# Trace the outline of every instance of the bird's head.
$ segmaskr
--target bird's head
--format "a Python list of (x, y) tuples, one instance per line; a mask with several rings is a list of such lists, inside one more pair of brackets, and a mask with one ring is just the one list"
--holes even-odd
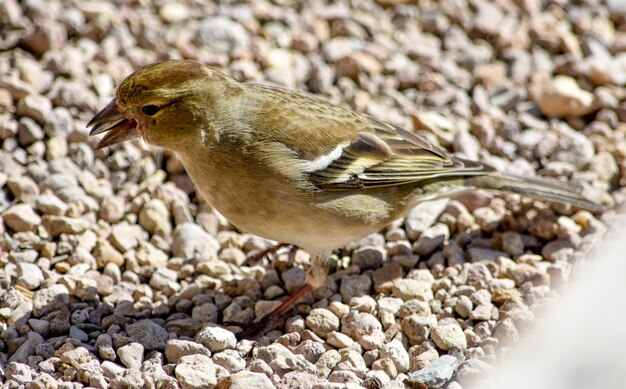
[(125, 79), (118, 87), (114, 98), (110, 103), (91, 119), (87, 126), (92, 128), (90, 135), (106, 133), (95, 148), (99, 149), (137, 138), (142, 138), (151, 144), (176, 150), (185, 148), (205, 138), (212, 133), (210, 116), (215, 102), (223, 93), (225, 88), (236, 87), (236, 82), (221, 73), (196, 62), (183, 60), (168, 60), (139, 68)]

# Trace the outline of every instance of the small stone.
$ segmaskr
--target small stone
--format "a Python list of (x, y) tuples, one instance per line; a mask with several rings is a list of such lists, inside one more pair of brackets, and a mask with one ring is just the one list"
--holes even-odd
[(28, 95), (19, 101), (17, 105), (16, 113), (21, 116), (29, 117), (42, 125), (47, 121), (47, 118), (52, 109), (52, 105), (49, 99), (45, 96), (33, 95)]
[(423, 231), (419, 236), (418, 240), (414, 243), (413, 248), (418, 255), (425, 256), (430, 254), (443, 244), (448, 239), (450, 235), (449, 227), (445, 224), (441, 223), (437, 223)]
[(268, 363), (271, 368), (275, 371), (283, 369), (295, 370), (300, 371), (315, 372), (315, 366), (306, 360), (302, 355), (296, 356), (288, 349), (280, 343), (275, 343), (268, 346), (259, 347), (257, 357)]
[(103, 199), (99, 212), (99, 216), (103, 219), (110, 223), (115, 223), (119, 221), (125, 215), (126, 209), (126, 202), (124, 198), (120, 196), (110, 196)]
[(403, 332), (407, 337), (412, 345), (421, 343), (429, 338), (432, 329), (436, 324), (436, 320), (433, 315), (425, 316), (417, 314), (413, 314), (402, 319), (401, 326)]
[(224, 16), (213, 16), (204, 19), (200, 24), (198, 28), (198, 35), (196, 39), (197, 44), (207, 47), (219, 52), (226, 53), (231, 52), (234, 48), (247, 47), (250, 45), (250, 38), (244, 27), (240, 24)]
[(231, 332), (222, 328), (209, 326), (205, 327), (196, 335), (195, 340), (208, 348), (213, 353), (222, 351), (228, 349), (234, 349), (237, 343), (235, 335)]
[[(432, 363), (440, 357), (438, 352), (432, 343), (432, 341), (427, 341), (421, 344), (423, 345), (418, 345), (411, 347), (409, 351), (410, 357), (410, 370), (413, 372), (423, 369)], [(433, 348), (428, 348), (424, 351), (423, 351), (425, 347), (431, 347)]]
[(217, 384), (216, 368), (212, 360), (205, 355), (198, 354), (181, 357), (178, 364), (175, 368), (175, 375), (183, 389), (189, 389), (212, 388)]
[(37, 196), (35, 205), (38, 210), (43, 213), (53, 215), (63, 215), (67, 212), (68, 208), (67, 204), (60, 199), (54, 194), (49, 193)]
[(349, 302), (353, 297), (357, 297), (369, 294), (372, 284), (370, 277), (366, 275), (345, 275), (341, 280), (340, 293), (344, 302)]
[(405, 226), (409, 239), (414, 240), (418, 238), (420, 234), (430, 227), (433, 226), (445, 209), (450, 199), (441, 199), (433, 201), (422, 202), (410, 211), (405, 220)]
[(494, 309), (496, 309), (491, 303), (487, 303), (485, 304), (480, 304), (473, 309), (469, 316), (470, 320), (474, 320), (478, 321), (479, 320), (486, 321), (492, 319)]
[(90, 227), (90, 223), (86, 220), (81, 218), (77, 218), (61, 216), (50, 216), (46, 215), (43, 219), (45, 225), (47, 225), (51, 235), (54, 237), (56, 237), (62, 234), (76, 234), (76, 235), (84, 233)]
[(117, 349), (117, 353), (119, 357), (121, 362), (128, 368), (140, 369), (143, 362), (143, 358), (144, 348), (140, 343), (132, 342), (128, 344)]
[(467, 360), (459, 366), (456, 375), (456, 379), (462, 383), (466, 382), (470, 382), (474, 379), (494, 372), (495, 368), (489, 364), (479, 359), (473, 358)]
[(365, 246), (355, 250), (352, 254), (352, 264), (356, 265), (362, 270), (376, 269), (382, 266), (386, 254), (384, 249), (380, 247), (370, 246)]
[(88, 350), (83, 347), (79, 347), (63, 352), (60, 357), (61, 361), (76, 368), (81, 368), (82, 365), (91, 360), (91, 357)]
[(307, 317), (306, 320), (307, 327), (314, 331), (318, 335), (324, 338), (328, 335), (329, 332), (338, 330), (340, 325), (339, 318), (333, 314), (330, 310), (322, 308), (316, 308), (311, 311)]
[(44, 275), (40, 268), (36, 264), (26, 263), (22, 262), (17, 264), (18, 284), (23, 286), (30, 290), (35, 290), (41, 285), (44, 280)]
[(139, 343), (147, 350), (158, 350), (162, 351), (165, 350), (166, 343), (168, 339), (168, 334), (165, 329), (151, 320), (145, 319), (147, 320), (141, 320), (135, 323), (126, 326), (126, 331), (130, 338)]
[(502, 249), (508, 254), (512, 256), (520, 255), (524, 253), (524, 243), (521, 234), (514, 232), (504, 232), (501, 237), (502, 241)]
[(384, 343), (385, 337), (382, 331), (382, 325), (372, 314), (352, 311), (342, 320), (342, 332), (356, 340), (364, 349), (369, 350), (380, 347)]
[[(288, 372), (282, 377), (281, 381), (276, 384), (275, 389), (288, 389), (301, 387), (302, 388), (312, 388), (320, 382), (320, 378), (314, 374), (298, 371), (294, 371), (292, 372)], [(271, 389), (264, 386), (262, 387), (264, 388)], [(252, 387), (257, 387), (255, 386), (249, 386)]]
[(463, 318), (468, 318), (470, 314), (470, 313), (473, 309), (473, 304), (469, 297), (464, 295), (460, 295), (457, 301), (454, 308), (455, 308), (455, 312), (456, 312)]
[(432, 290), (432, 282), (420, 281), (413, 279), (401, 279), (396, 281), (395, 281), (391, 289), (393, 296), (400, 298), (405, 301), (416, 299), (427, 302), (434, 298)]
[(41, 317), (51, 312), (58, 310), (63, 307), (67, 307), (69, 305), (70, 301), (69, 291), (66, 286), (60, 284), (56, 284), (47, 288), (36, 291), (33, 297), (33, 315), (36, 317)]
[(136, 247), (139, 243), (136, 235), (135, 230), (132, 226), (124, 222), (113, 226), (111, 230), (110, 240), (113, 245), (119, 250), (123, 253), (128, 251)]
[(178, 363), (179, 359), (183, 356), (198, 354), (202, 354), (210, 357), (211, 355), (210, 351), (205, 347), (201, 344), (196, 342), (185, 340), (176, 339), (172, 339), (167, 342), (165, 350), (165, 355), (169, 363)]
[(397, 263), (390, 263), (374, 271), (372, 275), (372, 278), (374, 282), (374, 289), (378, 292), (390, 293), (392, 288), (396, 281), (401, 279), (403, 276), (403, 271), (401, 266)]
[(169, 235), (171, 232), (172, 227), (171, 227), (169, 210), (163, 201), (155, 198), (145, 203), (139, 214), (139, 223), (149, 234), (156, 234)]
[(467, 343), (465, 335), (460, 327), (457, 323), (456, 325), (439, 325), (434, 327), (431, 332), (431, 338), (440, 349), (445, 350), (454, 349), (464, 351), (467, 347)]
[(327, 335), (326, 339), (328, 344), (339, 349), (351, 347), (355, 344), (354, 340), (347, 335), (337, 331), (332, 331)]
[(536, 101), (542, 113), (551, 118), (558, 118), (568, 116), (572, 116), (576, 117), (583, 116), (589, 113), (593, 110), (593, 102), (594, 98), (593, 94), (580, 88), (576, 80), (568, 76), (558, 75), (544, 85)]
[(35, 371), (30, 368), (27, 364), (15, 362), (10, 362), (4, 369), (4, 375), (9, 383), (13, 382), (19, 387), (24, 387), (28, 384), (32, 382)]
[(30, 177), (26, 176), (13, 176), (8, 179), (6, 184), (9, 189), (14, 196), (23, 202), (28, 203), (32, 203), (39, 194), (39, 189), (37, 185)]
[(478, 247), (473, 247), (469, 249), (468, 248), (468, 252), (471, 262), (480, 262), (484, 261), (491, 262), (495, 262), (498, 258), (503, 257), (508, 258), (508, 254), (505, 252), (497, 250)]
[(527, 282), (531, 282), (534, 286), (549, 285), (550, 283), (550, 275), (538, 268), (528, 264), (523, 263), (519, 263), (507, 269), (507, 273), (510, 278), (515, 281), (515, 285), (519, 286)]
[(18, 133), (18, 138), (19, 144), (23, 146), (27, 146), (31, 145), (37, 141), (42, 140), (45, 134), (41, 127), (33, 120), (29, 118), (23, 118), (19, 120)]
[(217, 388), (239, 389), (255, 388), (262, 389), (272, 389), (275, 387), (267, 376), (263, 374), (246, 371), (242, 371), (237, 373), (230, 375), (223, 380), (219, 382)]
[(213, 258), (217, 258), (217, 252), (220, 246), (216, 239), (205, 231), (198, 225), (191, 223), (178, 224), (173, 232), (172, 255), (188, 259), (195, 259), (199, 261), (205, 261)]
[[(408, 372), (410, 366), (409, 359), (409, 355), (404, 346), (400, 341), (395, 340), (385, 344), (381, 349), (380, 358), (389, 358), (394, 364), (398, 372)], [(395, 374), (392, 376), (395, 377)]]
[(12, 206), (2, 213), (2, 218), (7, 226), (16, 232), (34, 231), (37, 226), (41, 223), (42, 219), (33, 209), (31, 205), (27, 204), (17, 204)]
[(306, 282), (306, 272), (302, 268), (298, 267), (293, 267), (281, 273), (281, 277), (285, 285), (285, 287), (289, 293), (293, 293), (301, 288)]
[(182, 3), (176, 2), (169, 2), (162, 5), (159, 10), (159, 15), (163, 20), (165, 22), (170, 24), (175, 23), (186, 20), (189, 16), (190, 12), (186, 5)]
[(461, 362), (457, 357), (449, 355), (443, 355), (426, 367), (421, 370), (409, 374), (408, 380), (412, 383), (428, 388), (442, 388), (451, 378)]
[(320, 356), (320, 357), (314, 366), (317, 368), (318, 374), (322, 377), (328, 377), (337, 364), (341, 361), (341, 354), (336, 350), (329, 350)]
[(13, 354), (9, 359), (9, 363), (13, 362), (17, 362), (26, 363), (29, 357), (35, 354), (37, 346), (43, 343), (44, 339), (39, 333), (35, 332), (29, 332), (26, 340)]
[(69, 336), (70, 338), (78, 340), (82, 342), (87, 342), (89, 338), (88, 334), (82, 330), (75, 326), (71, 326), (69, 332)]
[(212, 356), (212, 360), (213, 360), (215, 364), (223, 367), (231, 373), (235, 373), (245, 369), (246, 365), (246, 361), (239, 355), (238, 351), (234, 350), (225, 350)]

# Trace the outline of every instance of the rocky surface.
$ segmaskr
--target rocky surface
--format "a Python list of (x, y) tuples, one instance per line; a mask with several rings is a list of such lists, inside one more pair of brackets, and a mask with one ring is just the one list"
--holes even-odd
[(623, 200), (626, 177), (626, 14), (617, 2), (527, 0), (412, 2), (391, 0), (227, 3), (221, 5), (190, 0), (129, 2), (29, 1), (0, 1), (0, 377), (5, 387), (184, 388), (306, 387), (431, 388), (459, 389), (491, 369), (494, 361), (510, 351), (571, 277), (586, 252), (602, 237), (611, 219), (611, 210), (602, 215), (505, 194), (477, 191), (423, 205), (386, 229), (337, 252), (338, 269), (322, 288), (308, 295), (282, 326), (256, 341), (238, 340), (223, 322), (252, 323), (302, 284), (308, 253), (282, 251), (253, 265), (245, 258), (273, 243), (238, 231), (198, 197), (179, 160), (166, 150), (154, 150), (139, 141), (95, 152), (85, 124), (111, 98), (117, 83), (137, 67), (163, 58), (187, 58), (210, 64), (243, 81), (271, 83), (308, 91), (421, 134), (462, 157), (481, 160), (502, 171), (525, 175), (541, 174), (581, 184), (588, 196), (610, 208)]

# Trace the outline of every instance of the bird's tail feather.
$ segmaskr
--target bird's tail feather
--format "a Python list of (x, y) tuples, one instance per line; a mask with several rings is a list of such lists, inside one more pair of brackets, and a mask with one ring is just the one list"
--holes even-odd
[(537, 177), (524, 177), (505, 174), (490, 174), (486, 175), (464, 177), (465, 185), (475, 187), (503, 191), (508, 191), (540, 199), (569, 204), (591, 211), (598, 212), (602, 211), (604, 207), (588, 199), (581, 194), (581, 188), (574, 185), (552, 179)]

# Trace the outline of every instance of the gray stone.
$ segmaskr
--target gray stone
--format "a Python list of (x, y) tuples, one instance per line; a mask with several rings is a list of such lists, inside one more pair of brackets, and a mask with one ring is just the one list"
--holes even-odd
[(49, 313), (68, 306), (70, 302), (69, 290), (64, 285), (56, 284), (47, 288), (36, 291), (33, 297), (33, 315), (36, 317), (41, 317)]
[(204, 19), (200, 24), (198, 30), (198, 35), (195, 41), (200, 45), (205, 46), (222, 53), (227, 53), (238, 47), (248, 47), (250, 44), (250, 38), (244, 27), (240, 24), (224, 16), (214, 16)]
[(143, 345), (146, 350), (158, 350), (162, 351), (165, 350), (166, 343), (168, 339), (168, 334), (165, 329), (151, 320), (146, 319), (126, 326), (126, 332), (133, 340)]
[(26, 363), (30, 356), (35, 355), (36, 349), (38, 345), (43, 343), (44, 339), (39, 333), (35, 332), (29, 332), (26, 340), (13, 354), (9, 359), (9, 363), (13, 362), (17, 362)]
[(406, 227), (408, 237), (412, 240), (417, 239), (421, 233), (434, 224), (445, 209), (450, 199), (439, 199), (441, 200), (430, 201), (421, 203), (411, 210), (407, 216), (405, 222), (405, 229)]
[(411, 383), (418, 385), (421, 384), (428, 388), (441, 388), (448, 382), (461, 362), (457, 357), (450, 355), (443, 355), (422, 370), (409, 374), (408, 379)]
[(188, 259), (196, 259), (199, 261), (204, 261), (217, 257), (217, 252), (220, 246), (216, 239), (205, 231), (198, 225), (191, 223), (184, 223), (176, 226), (173, 233), (172, 253), (176, 256)]

